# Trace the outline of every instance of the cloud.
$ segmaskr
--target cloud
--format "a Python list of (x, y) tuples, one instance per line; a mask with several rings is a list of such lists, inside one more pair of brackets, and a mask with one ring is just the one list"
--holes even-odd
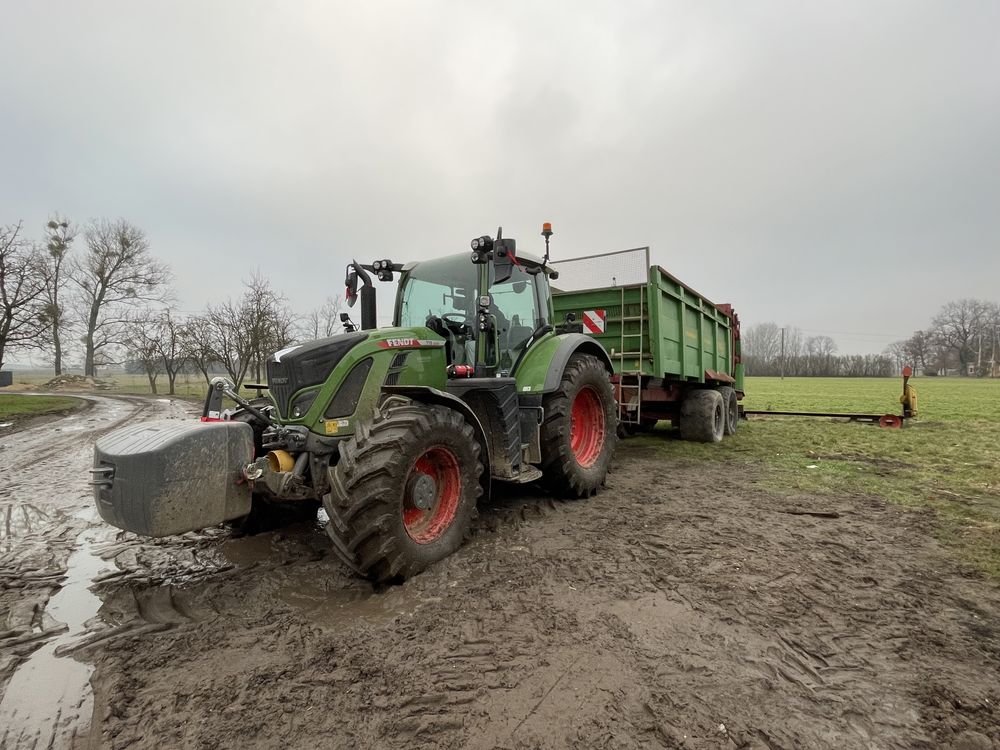
[(958, 296), (997, 297), (1000, 178), (1000, 49), (995, 43), (1000, 7), (990, 2), (780, 3), (309, 3), (241, 2), (149, 4), (52, 2), (17, 5), (0, 31), (0, 167), (0, 223), (22, 219), (39, 228), (53, 209), (78, 219), (122, 215), (147, 229), (156, 252), (172, 264), (185, 309), (239, 292), (240, 278), (259, 267), (304, 310), (339, 290), (349, 257), (409, 259), (463, 250), (470, 238), (501, 225), (527, 249), (540, 244), (538, 224), (554, 222), (553, 252), (561, 257), (648, 244), (661, 265), (717, 301), (732, 301), (747, 324), (767, 320), (819, 331), (864, 332), (869, 339), (837, 337), (842, 351), (877, 351), (894, 336), (924, 325), (939, 303)]

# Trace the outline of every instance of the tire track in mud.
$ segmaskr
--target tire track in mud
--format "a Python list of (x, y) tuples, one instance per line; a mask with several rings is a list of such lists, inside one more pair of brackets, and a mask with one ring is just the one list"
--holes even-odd
[(188, 406), (167, 400), (77, 394), (93, 405), (54, 421), (42, 422), (0, 438), (0, 728), (0, 747), (67, 746), (78, 725), (90, 719), (85, 695), (89, 668), (58, 656), (59, 647), (82, 628), (101, 603), (90, 592), (91, 579), (101, 565), (90, 552), (90, 543), (108, 531), (99, 527), (87, 483), (93, 443), (99, 436), (125, 423), (160, 416), (179, 416), (188, 412)]
[[(327, 552), (321, 531), (307, 527), (255, 537), (257, 563), (243, 556), (227, 574), (175, 585), (152, 577), (134, 583), (134, 592), (213, 611), (215, 616), (153, 635), (137, 632), (86, 652), (97, 663), (94, 743), (114, 748), (174, 745), (226, 747), (441, 748), (957, 748), (978, 739), (1000, 744), (1000, 650), (995, 623), (1000, 616), (998, 590), (955, 565), (932, 541), (927, 513), (906, 512), (870, 497), (777, 497), (754, 488), (753, 474), (737, 474), (726, 464), (671, 461), (667, 473), (661, 453), (640, 440), (624, 446), (606, 491), (588, 501), (562, 502), (536, 494), (497, 493), (481, 510), (473, 538), (460, 552), (402, 586), (368, 594)], [(837, 518), (788, 514), (788, 509), (836, 511)]]

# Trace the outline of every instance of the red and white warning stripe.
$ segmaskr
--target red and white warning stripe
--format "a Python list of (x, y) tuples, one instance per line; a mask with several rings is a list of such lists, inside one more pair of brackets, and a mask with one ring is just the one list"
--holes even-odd
[(602, 309), (598, 310), (587, 310), (583, 311), (582, 323), (584, 328), (587, 332), (597, 334), (605, 332), (606, 326), (606, 311)]

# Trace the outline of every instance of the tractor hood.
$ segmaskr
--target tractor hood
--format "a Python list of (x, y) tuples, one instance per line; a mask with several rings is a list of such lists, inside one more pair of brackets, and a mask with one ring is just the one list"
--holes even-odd
[(298, 391), (307, 387), (322, 384), (348, 351), (368, 338), (370, 331), (340, 334), (330, 337), (288, 347), (274, 354), (267, 363), (268, 385), (278, 413), (283, 418), (287, 418), (289, 411), (289, 398)]

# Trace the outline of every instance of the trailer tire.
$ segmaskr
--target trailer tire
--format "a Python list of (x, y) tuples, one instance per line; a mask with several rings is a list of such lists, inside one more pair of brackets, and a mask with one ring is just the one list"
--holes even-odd
[(722, 396), (718, 391), (710, 389), (692, 390), (682, 400), (680, 412), (680, 429), (682, 439), (708, 443), (721, 441), (725, 430), (725, 411)]
[(734, 435), (737, 431), (739, 418), (739, 409), (738, 400), (735, 389), (729, 386), (720, 386), (718, 391), (722, 397), (725, 411), (725, 422), (724, 433), (728, 436)]
[(562, 374), (559, 390), (545, 396), (543, 401), (544, 419), (541, 428), (542, 485), (556, 496), (578, 498), (592, 496), (604, 485), (617, 442), (617, 407), (607, 368), (596, 356), (576, 352), (570, 358)]
[(371, 425), (361, 425), (355, 435), (341, 444), (338, 463), (329, 469), (330, 492), (324, 496), (324, 506), (330, 520), (326, 527), (338, 557), (356, 572), (379, 583), (407, 579), (456, 551), (469, 533), (476, 511), (476, 502), (482, 491), (480, 448), (473, 429), (458, 411), (442, 406), (403, 401), (377, 413)]

